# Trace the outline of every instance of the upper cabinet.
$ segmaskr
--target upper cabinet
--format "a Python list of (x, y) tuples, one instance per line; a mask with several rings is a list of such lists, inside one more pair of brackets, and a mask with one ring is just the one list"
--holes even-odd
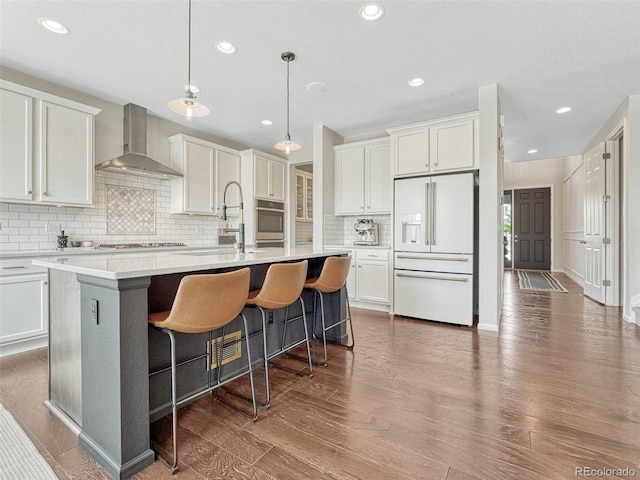
[(437, 120), (388, 129), (391, 136), (392, 152), (394, 175), (398, 177), (478, 169), (479, 152), (478, 131), (478, 113), (475, 112)]
[(296, 220), (305, 221), (313, 221), (313, 178), (312, 173), (300, 170), (296, 170)]
[(389, 139), (384, 138), (375, 140), (351, 143), (334, 147), (335, 159), (335, 203), (336, 215), (381, 214), (390, 213), (392, 200), (391, 187), (391, 161)]
[(93, 204), (94, 164), (94, 118), (101, 110), (5, 81), (0, 81), (0, 133), (2, 140), (0, 148), (0, 201), (49, 205), (87, 206)]
[[(221, 216), (222, 210), (224, 188), (231, 181), (240, 182), (241, 177), (239, 152), (210, 142), (185, 135), (179, 134), (169, 138), (171, 145), (171, 159), (173, 168), (183, 173), (184, 177), (171, 179), (171, 213), (182, 213)], [(230, 187), (227, 193), (226, 202), (227, 206), (239, 206), (239, 193), (237, 188)], [(229, 216), (238, 215), (237, 209), (229, 209)]]
[(286, 175), (285, 160), (280, 158), (257, 152), (254, 154), (254, 197), (257, 198), (281, 202), (285, 202), (285, 181)]

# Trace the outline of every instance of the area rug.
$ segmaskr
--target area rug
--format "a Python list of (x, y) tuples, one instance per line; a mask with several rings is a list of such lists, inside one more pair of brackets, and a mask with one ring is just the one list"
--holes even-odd
[(560, 292), (567, 293), (567, 291), (553, 276), (550, 272), (545, 271), (523, 270), (517, 270), (520, 289), (527, 290), (543, 291)]
[(15, 480), (19, 479), (38, 480), (58, 480), (51, 468), (8, 411), (0, 403), (0, 480)]

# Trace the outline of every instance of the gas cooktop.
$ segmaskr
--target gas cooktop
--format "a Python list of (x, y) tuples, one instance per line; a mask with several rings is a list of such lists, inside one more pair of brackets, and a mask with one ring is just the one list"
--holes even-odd
[(185, 243), (173, 242), (156, 242), (154, 243), (131, 243), (117, 244), (101, 243), (98, 248), (103, 249), (120, 249), (143, 248), (155, 248), (178, 247), (186, 247)]

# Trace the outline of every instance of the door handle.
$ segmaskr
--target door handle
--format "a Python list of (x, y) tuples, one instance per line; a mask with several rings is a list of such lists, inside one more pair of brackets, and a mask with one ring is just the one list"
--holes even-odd
[(425, 207), (424, 214), (424, 234), (425, 242), (424, 240), (425, 245), (430, 245), (430, 209), (430, 183), (425, 183), (425, 202), (424, 209)]
[(436, 204), (435, 206), (436, 198), (436, 182), (432, 180), (432, 187), (431, 192), (432, 196), (431, 205), (431, 244), (434, 245), (436, 244), (435, 237), (436, 239), (436, 234), (435, 230), (436, 224), (436, 220), (435, 216), (436, 212)]
[(446, 281), (465, 282), (469, 281), (469, 277), (444, 277), (428, 275), (413, 274), (407, 273), (396, 273), (396, 277), (403, 277), (416, 278), (425, 279), (442, 280)]

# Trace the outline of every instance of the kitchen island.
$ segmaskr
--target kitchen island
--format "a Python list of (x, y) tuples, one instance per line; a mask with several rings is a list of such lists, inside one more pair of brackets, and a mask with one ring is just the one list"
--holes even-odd
[[(181, 278), (192, 273), (220, 273), (247, 266), (251, 269), (251, 290), (261, 287), (269, 264), (307, 259), (309, 263), (308, 277), (318, 276), (327, 256), (346, 255), (348, 251), (328, 251), (303, 248), (265, 248), (240, 254), (225, 249), (67, 257), (33, 260), (33, 264), (49, 268), (50, 294), (50, 340), (49, 344), (50, 390), (49, 408), (78, 434), (79, 444), (88, 452), (115, 478), (127, 478), (154, 462), (154, 453), (150, 448), (149, 424), (170, 412), (169, 365), (168, 340), (148, 326), (147, 314), (170, 309)], [(185, 363), (179, 373), (179, 397), (203, 390), (209, 381), (210, 371), (205, 361), (190, 361), (206, 354), (207, 345), (216, 339), (214, 334), (180, 335), (178, 342), (178, 363)], [(262, 363), (261, 321), (255, 309), (247, 309), (253, 363), (258, 368)], [(269, 357), (279, 352), (285, 311), (281, 310), (269, 321), (267, 347)], [(345, 303), (342, 293), (336, 293), (325, 304), (331, 319), (343, 318)], [(223, 376), (236, 376), (247, 362), (244, 350), (224, 366)], [(310, 292), (305, 292), (309, 324), (312, 317), (314, 303)], [(301, 315), (300, 307), (294, 305), (287, 312), (289, 318)], [(337, 327), (334, 340), (341, 341), (345, 331)], [(287, 327), (287, 335), (299, 335), (295, 328)], [(235, 327), (236, 318), (227, 331), (240, 330)]]

